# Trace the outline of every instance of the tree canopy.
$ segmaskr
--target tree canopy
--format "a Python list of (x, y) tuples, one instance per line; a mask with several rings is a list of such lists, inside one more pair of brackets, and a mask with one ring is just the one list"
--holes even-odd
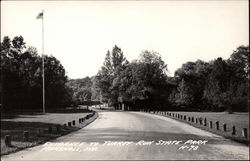
[[(27, 47), (22, 36), (15, 36), (12, 41), (9, 37), (4, 37), (3, 41), (1, 44), (1, 69), (1, 102), (3, 109), (7, 111), (20, 110), (30, 109), (35, 110), (40, 110), (42, 106), (42, 57), (38, 55), (37, 50), (33, 47)], [(60, 108), (65, 106), (71, 101), (70, 94), (70, 90), (64, 85), (67, 81), (67, 77), (65, 74), (65, 70), (61, 63), (55, 57), (46, 55), (44, 58), (45, 68), (45, 85), (46, 107), (48, 107), (48, 110), (55, 108)]]
[[(126, 110), (138, 110), (142, 108), (150, 110), (178, 110), (201, 111), (249, 111), (248, 103), (249, 97), (249, 46), (239, 46), (231, 55), (229, 59), (215, 58), (214, 60), (207, 62), (200, 60), (194, 62), (190, 61), (183, 64), (180, 68), (175, 71), (174, 78), (168, 75), (167, 65), (162, 59), (160, 54), (154, 51), (145, 50), (140, 53), (139, 58), (129, 62), (124, 55), (123, 51), (116, 45), (109, 51), (107, 51), (103, 64), (96, 75), (92, 77), (86, 77), (82, 79), (74, 79), (68, 80), (63, 66), (58, 59), (53, 56), (44, 55), (45, 73), (45, 87), (46, 105), (49, 109), (65, 107), (71, 105), (85, 104), (89, 105), (95, 103), (106, 103), (120, 110), (122, 105)], [(22, 36), (16, 36), (12, 40), (8, 37), (4, 37), (1, 46), (1, 86), (0, 91), (2, 108), (7, 111), (31, 109), (38, 110), (42, 108), (42, 58), (37, 52), (36, 48), (31, 46), (27, 47)]]

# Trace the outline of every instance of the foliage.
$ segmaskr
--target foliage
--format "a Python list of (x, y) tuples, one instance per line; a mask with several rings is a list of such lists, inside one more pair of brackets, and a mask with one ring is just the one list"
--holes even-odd
[[(96, 75), (92, 77), (86, 77), (82, 79), (74, 79), (68, 80), (63, 67), (59, 60), (52, 56), (44, 56), (45, 72), (46, 106), (50, 108), (64, 107), (70, 104), (76, 104), (83, 103), (90, 104), (94, 101), (97, 103), (107, 103), (117, 109), (121, 109), (121, 105), (125, 105), (125, 109), (138, 110), (141, 108), (147, 109), (164, 110), (187, 110), (200, 111), (204, 110), (213, 111), (249, 111), (248, 105), (249, 93), (249, 46), (241, 46), (237, 48), (227, 60), (220, 58), (207, 62), (200, 60), (193, 62), (186, 62), (180, 68), (175, 71), (175, 76), (170, 78), (167, 74), (167, 65), (162, 59), (159, 53), (146, 50), (142, 51), (139, 58), (130, 62), (127, 61), (121, 49), (115, 45), (111, 51), (107, 51), (105, 59), (102, 66)], [(41, 109), (42, 103), (42, 57), (40, 57), (34, 47), (27, 47), (22, 36), (17, 36), (12, 40), (8, 37), (4, 37), (1, 46), (1, 103), (5, 110), (25, 109), (29, 108), (36, 109)]]
[(120, 75), (124, 68), (125, 63), (127, 62), (125, 56), (124, 58), (123, 53), (119, 47), (115, 46), (114, 47), (112, 51), (113, 52), (108, 51), (105, 58), (103, 65), (94, 79), (94, 88), (92, 88), (92, 91), (98, 91), (98, 92), (101, 96), (100, 98), (99, 96), (101, 102), (106, 102), (115, 105), (117, 104), (118, 95), (117, 82)]
[(152, 52), (146, 50), (141, 53), (139, 60), (135, 60), (130, 63), (124, 58), (121, 50), (116, 46), (112, 50), (112, 55), (111, 57), (109, 51), (106, 55), (105, 61), (103, 66), (95, 78), (95, 85), (101, 90), (102, 101), (106, 101), (110, 104), (112, 104), (117, 107), (120, 104), (130, 105), (131, 109), (137, 109), (146, 105), (148, 109), (154, 106), (159, 108), (161, 104), (166, 97), (166, 93), (168, 93), (163, 90), (166, 88), (166, 73), (167, 69), (165, 64), (158, 53), (152, 51)]
[(92, 93), (92, 79), (88, 77), (86, 77), (82, 79), (70, 79), (66, 84), (68, 88), (72, 89), (73, 94), (72, 98), (76, 104), (83, 104), (87, 102), (91, 101)]
[(195, 110), (224, 111), (226, 110), (230, 112), (235, 111), (247, 111), (247, 103), (248, 91), (247, 91), (249, 79), (249, 47), (240, 46), (231, 56), (228, 60), (223, 60), (222, 58), (218, 58), (208, 63), (199, 60), (195, 62), (188, 62), (182, 65), (175, 73), (175, 77), (179, 78), (179, 84), (176, 88), (172, 93), (169, 98), (172, 104), (176, 105), (183, 109), (184, 106), (186, 110)]
[[(42, 105), (42, 57), (40, 57), (34, 47), (30, 47), (26, 48), (24, 40), (22, 36), (15, 36), (12, 41), (9, 37), (4, 37), (3, 41), (1, 45), (1, 103), (4, 109), (8, 111), (15, 110), (19, 110), (30, 109), (34, 110), (41, 109)], [(47, 109), (63, 107), (67, 105), (71, 100), (69, 97), (70, 91), (65, 86), (67, 79), (64, 68), (56, 58), (52, 56), (44, 56), (45, 70), (45, 87), (46, 105)]]

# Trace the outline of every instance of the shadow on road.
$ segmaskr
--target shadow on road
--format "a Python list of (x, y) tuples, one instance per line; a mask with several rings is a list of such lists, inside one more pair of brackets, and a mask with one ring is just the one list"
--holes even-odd
[[(183, 142), (189, 140), (208, 140), (207, 144), (229, 144), (228, 140), (222, 137), (207, 137), (189, 134), (184, 134), (168, 132), (150, 131), (131, 131), (118, 128), (103, 128), (101, 129), (90, 129), (89, 128), (87, 132), (84, 132), (85, 129), (78, 131), (73, 135), (69, 138), (68, 138), (68, 141), (82, 142), (94, 142), (115, 141), (130, 141), (137, 142), (141, 140), (158, 142), (159, 140), (172, 141), (176, 140), (178, 141), (182, 140)], [(66, 137), (66, 140), (63, 141), (67, 141)]]

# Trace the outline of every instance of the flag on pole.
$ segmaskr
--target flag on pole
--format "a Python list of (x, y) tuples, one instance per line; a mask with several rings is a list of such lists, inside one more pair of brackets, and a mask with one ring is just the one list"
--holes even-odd
[(41, 13), (39, 13), (36, 18), (37, 19), (42, 19), (43, 17), (43, 12)]

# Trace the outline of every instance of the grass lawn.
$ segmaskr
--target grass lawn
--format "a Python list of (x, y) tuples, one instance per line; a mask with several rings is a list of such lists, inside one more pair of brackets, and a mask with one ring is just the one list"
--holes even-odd
[[(85, 120), (84, 122), (79, 123), (79, 118), (85, 117), (92, 112), (86, 112), (84, 113), (49, 113), (43, 114), (39, 113), (27, 114), (19, 114), (11, 115), (1, 114), (1, 155), (8, 154), (24, 148), (31, 147), (45, 142), (49, 140), (69, 133), (77, 130), (85, 126), (94, 120), (97, 116), (97, 114), (90, 118)], [(5, 143), (4, 138), (6, 135), (10, 135), (12, 140), (11, 147), (6, 146)], [(23, 137), (23, 132), (28, 130), (29, 134), (29, 138), (26, 142)], [(75, 119), (75, 126), (68, 127), (68, 122), (71, 122)], [(56, 127), (56, 126), (60, 127), (59, 132)], [(49, 131), (49, 127), (51, 127), (53, 131)], [(64, 126), (65, 123), (67, 126)]]
[[(206, 130), (233, 140), (249, 145), (249, 113), (243, 113), (236, 112), (232, 114), (228, 114), (227, 112), (187, 112), (171, 111), (167, 111), (172, 114), (170, 115), (172, 116), (167, 116), (172, 118), (189, 124), (196, 127)], [(200, 124), (199, 121), (196, 124), (196, 118), (202, 118), (202, 122), (206, 117), (207, 121), (207, 125), (205, 126)], [(247, 128), (248, 137), (246, 138), (242, 136), (242, 130), (243, 128)], [(236, 128), (236, 134), (232, 136), (232, 127), (235, 126)], [(216, 129), (216, 124), (214, 122), (219, 121), (219, 130)], [(188, 121), (188, 117), (192, 118), (193, 116), (194, 118), (194, 122), (190, 121)], [(225, 123), (227, 127), (227, 131), (224, 131), (223, 126)], [(182, 119), (176, 117), (176, 114), (182, 115)], [(212, 128), (209, 127), (209, 122), (212, 121)], [(186, 115), (186, 120), (184, 120), (184, 115)]]

